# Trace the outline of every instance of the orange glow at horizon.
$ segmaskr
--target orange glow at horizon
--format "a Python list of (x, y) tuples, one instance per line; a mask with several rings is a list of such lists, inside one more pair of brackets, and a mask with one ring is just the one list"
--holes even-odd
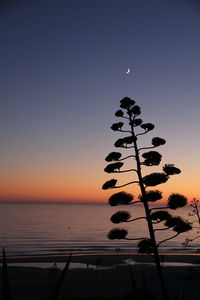
[[(104, 149), (99, 149), (93, 158), (85, 156), (85, 161), (80, 156), (76, 155), (76, 159), (67, 162), (65, 158), (61, 157), (57, 160), (53, 160), (45, 156), (41, 160), (41, 165), (34, 162), (25, 165), (23, 161), (19, 162), (14, 167), (12, 162), (8, 165), (3, 166), (3, 170), (0, 176), (0, 201), (30, 201), (65, 202), (76, 202), (107, 203), (108, 198), (113, 194), (120, 191), (125, 191), (134, 195), (136, 200), (140, 192), (137, 184), (129, 185), (119, 189), (114, 189), (105, 191), (101, 189), (104, 182), (113, 178), (118, 180), (117, 185), (122, 185), (128, 182), (136, 179), (134, 174), (106, 174), (103, 170), (106, 164), (104, 161)], [(178, 175), (171, 176), (169, 180), (164, 184), (149, 188), (147, 190), (152, 190), (159, 189), (163, 194), (163, 199), (156, 203), (165, 203), (168, 196), (172, 193), (179, 193), (185, 195), (190, 202), (194, 198), (198, 199), (199, 195), (198, 187), (199, 183), (198, 172), (198, 168), (192, 169), (191, 164), (183, 159), (181, 160), (179, 155), (178, 160), (177, 167), (184, 165), (184, 170)], [(152, 168), (144, 168), (143, 176), (150, 173), (162, 171), (162, 166)], [(167, 161), (173, 161), (169, 150), (167, 153)], [(91, 161), (95, 161), (94, 165)]]
[[(88, 181), (88, 177), (82, 178), (79, 182), (75, 177), (70, 179), (51, 176), (47, 176), (47, 178), (37, 176), (36, 178), (27, 176), (25, 179), (23, 176), (17, 178), (1, 179), (0, 184), (0, 201), (34, 201), (38, 202), (42, 201), (47, 202), (76, 202), (107, 203), (108, 198), (113, 194), (123, 190), (134, 195), (136, 201), (140, 192), (138, 185), (130, 185), (126, 187), (118, 189), (102, 190), (101, 185), (108, 180), (103, 174), (101, 178), (97, 178), (93, 177), (93, 180)], [(197, 186), (197, 180), (191, 185), (187, 185), (187, 178), (184, 178), (184, 174), (179, 176), (172, 176), (167, 183), (147, 189), (151, 190), (157, 189), (161, 191), (163, 195), (163, 199), (157, 202), (160, 204), (165, 203), (168, 197), (172, 193), (179, 193), (185, 195), (189, 201), (193, 198), (198, 198), (197, 190), (193, 189), (195, 184)], [(120, 178), (119, 182), (123, 183), (127, 180)]]
[[(130, 120), (120, 113), (115, 113), (124, 106), (118, 102), (124, 97), (131, 97), (141, 109), (141, 120), (134, 130), (141, 162), (142, 176), (156, 172), (162, 172), (164, 164), (172, 164), (181, 169), (181, 173), (170, 177), (166, 183), (154, 187), (150, 187), (146, 190), (160, 190), (163, 194), (163, 199), (155, 203), (165, 203), (170, 193), (179, 193), (186, 196), (190, 202), (193, 198), (200, 199), (199, 186), (199, 172), (200, 168), (199, 151), (200, 147), (199, 130), (200, 126), (199, 75), (200, 71), (198, 58), (200, 53), (199, 18), (196, 14), (198, 10), (181, 3), (192, 1), (166, 1), (158, 1), (153, 4), (148, 0), (144, 6), (143, 1), (107, 1), (106, 6), (104, 1), (64, 1), (58, 6), (54, 0), (49, 2), (48, 9), (38, 1), (20, 1), (21, 5), (14, 5), (11, 10), (6, 4), (0, 21), (2, 30), (1, 41), (1, 95), (0, 139), (1, 143), (0, 166), (0, 201), (77, 202), (105, 203), (112, 194), (123, 191), (133, 194), (136, 201), (140, 193), (138, 184), (130, 185), (120, 188), (104, 191), (101, 186), (110, 179), (117, 179), (117, 186), (122, 186), (132, 181), (137, 181), (135, 146), (117, 147), (115, 143), (118, 139), (134, 133), (130, 129)], [(142, 154), (152, 148), (152, 140), (155, 136), (166, 140), (166, 144), (154, 148), (163, 156), (159, 166), (145, 166)], [(122, 155), (121, 159), (124, 163), (121, 170), (123, 174), (110, 174), (103, 172), (107, 163), (104, 158), (112, 151), (119, 151)], [(112, 124), (123, 121), (123, 126), (119, 132), (113, 131)], [(141, 125), (150, 122), (156, 126), (153, 130), (146, 131)], [(135, 71), (127, 76), (124, 72), (128, 65)], [(116, 2), (114, 12), (112, 3)]]

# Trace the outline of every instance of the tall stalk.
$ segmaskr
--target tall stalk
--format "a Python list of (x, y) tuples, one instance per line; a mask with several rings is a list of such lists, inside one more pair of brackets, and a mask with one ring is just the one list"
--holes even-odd
[[(154, 129), (154, 125), (150, 123), (145, 123), (137, 117), (141, 114), (140, 106), (135, 105), (135, 101), (126, 97), (120, 101), (120, 106), (123, 110), (118, 110), (114, 116), (123, 118), (128, 124), (128, 129), (124, 128), (124, 122), (114, 123), (111, 127), (112, 130), (130, 134), (131, 135), (118, 139), (115, 143), (115, 147), (130, 150), (134, 150), (134, 153), (124, 157), (120, 152), (112, 152), (104, 159), (108, 162), (115, 162), (107, 165), (104, 171), (108, 173), (115, 173), (136, 172), (138, 180), (131, 181), (117, 186), (117, 179), (112, 179), (104, 183), (102, 187), (104, 189), (122, 188), (130, 184), (139, 184), (141, 194), (135, 202), (132, 195), (123, 191), (112, 195), (108, 201), (111, 206), (124, 205), (129, 205), (137, 203), (143, 204), (145, 216), (131, 219), (131, 214), (126, 211), (119, 211), (111, 216), (111, 221), (116, 224), (124, 222), (135, 222), (141, 219), (146, 220), (148, 227), (149, 237), (127, 238), (127, 230), (119, 228), (112, 229), (108, 234), (109, 239), (141, 240), (138, 244), (140, 254), (141, 253), (153, 254), (156, 268), (159, 279), (164, 300), (168, 300), (168, 296), (165, 284), (158, 248), (162, 243), (171, 239), (182, 233), (192, 229), (191, 224), (179, 217), (174, 217), (167, 211), (162, 209), (175, 209), (186, 206), (187, 200), (183, 195), (178, 194), (170, 194), (166, 207), (149, 207), (149, 203), (151, 204), (162, 199), (162, 193), (157, 190), (147, 190), (148, 187), (155, 186), (166, 182), (171, 175), (179, 174), (182, 171), (171, 164), (165, 164), (162, 173), (152, 173), (143, 177), (142, 172), (142, 166), (150, 167), (159, 165), (162, 157), (160, 153), (156, 151), (141, 152), (164, 145), (166, 141), (163, 138), (155, 137), (151, 140), (153, 145), (141, 148), (138, 147), (138, 138), (143, 135)], [(156, 231), (161, 229), (155, 226), (161, 222), (164, 226), (163, 230), (174, 231), (176, 234), (158, 242), (155, 235)], [(136, 163), (136, 168), (132, 169), (121, 170), (125, 160), (127, 160), (133, 157)]]
[[(154, 258), (157, 271), (163, 293), (163, 296), (165, 300), (169, 300), (168, 295), (166, 287), (161, 264), (157, 245), (154, 231), (152, 222), (151, 215), (148, 203), (145, 199), (146, 197), (146, 192), (145, 187), (143, 181), (141, 166), (140, 158), (138, 149), (137, 140), (136, 135), (135, 137), (134, 127), (135, 126), (131, 125), (131, 132), (133, 137), (133, 141), (135, 153), (134, 152), (137, 168), (137, 173), (141, 194), (144, 200), (143, 203), (145, 211), (148, 228), (151, 241), (152, 241)], [(130, 112), (129, 114), (129, 118), (130, 124), (132, 124), (132, 120)]]

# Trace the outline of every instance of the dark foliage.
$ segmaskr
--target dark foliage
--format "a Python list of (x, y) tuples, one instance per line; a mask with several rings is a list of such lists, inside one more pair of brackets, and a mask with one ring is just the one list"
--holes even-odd
[(111, 219), (110, 219), (112, 223), (118, 224), (119, 223), (128, 221), (131, 217), (130, 213), (126, 211), (119, 211), (115, 213), (111, 216)]
[(155, 126), (153, 124), (149, 123), (145, 123), (141, 125), (141, 128), (145, 130), (145, 132), (147, 132), (153, 130)]
[(144, 165), (148, 166), (152, 166), (159, 165), (159, 164), (161, 160), (162, 156), (159, 152), (155, 151), (148, 151), (150, 152), (146, 152), (142, 154), (142, 157), (145, 158), (145, 159), (143, 163)]
[(124, 144), (132, 144), (134, 140), (133, 136), (126, 136), (128, 137), (124, 137), (123, 140)]
[(116, 146), (114, 147), (126, 147), (128, 143), (129, 144), (132, 144), (134, 140), (133, 136), (126, 136), (128, 137), (121, 138), (116, 141), (114, 145)]
[(119, 123), (114, 123), (110, 128), (114, 131), (120, 131), (124, 124), (123, 122), (117, 122)]
[(108, 202), (110, 205), (111, 206), (123, 205), (127, 205), (133, 201), (134, 197), (132, 194), (129, 194), (125, 192), (119, 192), (114, 194), (109, 198)]
[(153, 173), (149, 175), (148, 175), (144, 177), (143, 176), (143, 181), (146, 186), (154, 186), (158, 185), (162, 183), (164, 183), (168, 180), (168, 176), (166, 174), (162, 173)]
[(174, 167), (174, 165), (172, 164), (165, 164), (164, 168), (163, 166), (163, 171), (168, 175), (173, 175), (181, 173), (181, 170), (178, 168)]
[(123, 147), (124, 143), (123, 138), (121, 138), (117, 140), (114, 145), (116, 146), (114, 147)]
[(128, 233), (127, 230), (118, 228), (113, 228), (108, 234), (107, 238), (111, 240), (118, 239), (125, 239)]
[(140, 115), (141, 114), (141, 110), (139, 106), (137, 105), (133, 106), (131, 109), (131, 113), (134, 115)]
[(113, 152), (109, 153), (107, 157), (104, 159), (108, 162), (115, 161), (119, 160), (122, 155), (121, 153), (117, 152)]
[(115, 116), (119, 117), (123, 117), (123, 111), (122, 110), (118, 110), (115, 114)]
[(120, 107), (124, 109), (131, 109), (131, 108), (135, 103), (136, 102), (128, 97), (124, 97), (120, 102)]
[(179, 225), (180, 224), (182, 224), (183, 220), (181, 217), (170, 217), (172, 218), (167, 219), (165, 223), (163, 224), (167, 227), (172, 228)]
[(150, 202), (154, 202), (158, 200), (162, 199), (162, 193), (158, 190), (151, 190), (145, 193), (147, 194), (143, 197), (144, 196), (140, 195), (139, 198), (143, 203), (145, 201)]
[(170, 227), (168, 228), (173, 228), (173, 231), (177, 232), (179, 234), (185, 232), (186, 232), (192, 229), (192, 228), (191, 224), (187, 221), (184, 220), (180, 217), (172, 217), (165, 222), (165, 226)]
[(104, 190), (112, 188), (114, 188), (117, 182), (117, 180), (116, 179), (112, 179), (108, 181), (103, 184), (102, 189)]
[(112, 173), (120, 170), (120, 169), (123, 165), (125, 163), (121, 162), (118, 162), (114, 163), (107, 165), (105, 169), (103, 170), (108, 173)]
[(160, 211), (156, 211), (152, 213), (151, 214), (151, 219), (156, 221), (158, 222), (165, 221), (171, 218), (171, 213), (170, 215), (167, 211), (161, 210)]
[(187, 232), (188, 231), (192, 229), (192, 227), (190, 223), (188, 221), (182, 220), (182, 222), (181, 222), (174, 227), (173, 230), (174, 231), (180, 234), (181, 233)]
[(138, 253), (145, 253), (150, 254), (154, 252), (152, 241), (149, 239), (145, 239), (141, 240), (138, 244)]
[(142, 119), (133, 119), (129, 124), (135, 127), (140, 126), (142, 123)]
[(152, 145), (155, 147), (157, 147), (165, 144), (166, 142), (166, 140), (159, 137), (154, 137), (152, 140)]
[(187, 199), (186, 197), (182, 195), (177, 193), (174, 193), (170, 195), (168, 199), (168, 207), (169, 205), (170, 209), (173, 209), (174, 210), (178, 208), (183, 207), (187, 204)]

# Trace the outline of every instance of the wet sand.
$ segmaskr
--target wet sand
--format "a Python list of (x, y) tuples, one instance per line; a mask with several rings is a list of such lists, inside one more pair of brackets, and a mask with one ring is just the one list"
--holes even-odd
[[(153, 262), (153, 257), (145, 254), (131, 253), (114, 252), (112, 253), (97, 253), (93, 254), (89, 253), (79, 254), (76, 253), (72, 254), (71, 262), (76, 262), (88, 264), (95, 264), (98, 260), (98, 264), (107, 266), (108, 265), (114, 265), (117, 263), (121, 263), (127, 259), (131, 259), (137, 262), (142, 263), (148, 263)], [(7, 262), (10, 263), (40, 262), (66, 262), (68, 257), (70, 253), (68, 253), (61, 255), (37, 255), (27, 256), (29, 255), (23, 256), (7, 256)], [(191, 254), (191, 253), (166, 253), (161, 255), (161, 260), (168, 262), (178, 262), (196, 264), (200, 264), (200, 253), (195, 253)], [(2, 263), (2, 258), (0, 258), (0, 263)]]

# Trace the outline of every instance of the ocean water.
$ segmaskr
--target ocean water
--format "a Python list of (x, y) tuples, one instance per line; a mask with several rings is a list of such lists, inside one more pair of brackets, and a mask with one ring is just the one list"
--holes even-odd
[[(136, 206), (110, 207), (109, 205), (63, 204), (10, 204), (1, 203), (0, 206), (0, 246), (5, 247), (7, 255), (38, 255), (76, 253), (90, 253), (99, 252), (103, 253), (116, 251), (127, 252), (137, 252), (137, 241), (126, 241), (122, 240), (112, 241), (107, 239), (107, 233), (114, 227), (119, 227), (128, 229), (130, 238), (148, 237), (147, 226), (143, 220), (127, 223), (120, 224), (116, 226), (110, 222), (110, 216), (115, 212), (119, 210), (127, 210), (131, 212), (133, 218), (145, 215), (142, 206)], [(160, 249), (163, 252), (191, 252), (195, 251), (198, 244), (193, 244), (194, 246), (185, 250), (181, 243), (188, 237), (193, 237), (196, 233), (188, 232), (164, 243)], [(176, 234), (171, 230), (165, 231), (158, 231), (157, 238), (160, 241)], [(187, 219), (190, 207), (175, 210), (174, 215), (180, 215)]]

